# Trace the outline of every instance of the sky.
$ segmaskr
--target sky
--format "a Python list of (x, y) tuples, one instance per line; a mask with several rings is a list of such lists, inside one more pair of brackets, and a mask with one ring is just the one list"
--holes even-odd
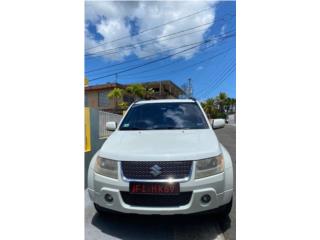
[(236, 98), (236, 75), (235, 71), (236, 57), (236, 3), (228, 1), (209, 1), (149, 2), (142, 1), (132, 2), (86, 2), (85, 13), (85, 75), (89, 80), (89, 85), (93, 85), (116, 81), (123, 84), (164, 80), (170, 80), (179, 86), (186, 84), (190, 77), (194, 96), (200, 101), (217, 95), (221, 92), (226, 92), (229, 97)]

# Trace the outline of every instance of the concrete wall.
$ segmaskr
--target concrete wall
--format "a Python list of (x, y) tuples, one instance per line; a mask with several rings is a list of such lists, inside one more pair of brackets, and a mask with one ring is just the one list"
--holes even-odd
[(236, 124), (236, 118), (235, 114), (231, 114), (229, 115), (228, 116), (228, 120), (229, 124)]
[[(107, 94), (111, 91), (109, 90), (102, 90), (100, 91), (87, 91), (85, 94), (87, 99), (86, 103), (86, 107), (101, 109), (114, 109), (115, 107), (114, 101), (112, 99), (108, 99)], [(99, 93), (101, 93), (101, 92), (107, 103), (106, 105), (100, 105), (99, 102)], [(123, 100), (121, 99), (118, 101), (120, 102)]]
[(98, 108), (98, 92), (92, 92), (94, 91), (85, 93), (86, 96), (85, 97), (87, 98), (86, 107)]

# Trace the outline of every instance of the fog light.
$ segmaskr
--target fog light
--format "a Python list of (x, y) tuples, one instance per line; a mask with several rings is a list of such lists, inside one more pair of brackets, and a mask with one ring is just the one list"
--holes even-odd
[(105, 196), (105, 200), (110, 203), (113, 201), (113, 197), (109, 194), (106, 194)]
[(201, 197), (201, 201), (204, 203), (209, 203), (211, 199), (211, 197), (207, 194)]

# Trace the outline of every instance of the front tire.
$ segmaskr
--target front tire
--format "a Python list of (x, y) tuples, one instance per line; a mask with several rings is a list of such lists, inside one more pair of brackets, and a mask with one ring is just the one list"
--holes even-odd
[(233, 202), (233, 199), (231, 199), (231, 201), (227, 204), (219, 208), (218, 212), (218, 216), (222, 218), (227, 218), (229, 215), (231, 211)]

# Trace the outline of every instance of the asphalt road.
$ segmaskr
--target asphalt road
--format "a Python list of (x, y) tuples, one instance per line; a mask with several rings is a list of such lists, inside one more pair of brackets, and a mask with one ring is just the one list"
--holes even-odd
[(236, 126), (227, 125), (223, 128), (215, 130), (217, 136), (219, 140), (225, 147), (229, 152), (232, 159), (233, 164), (234, 176), (234, 187), (233, 206), (228, 218), (227, 219), (218, 221), (220, 228), (224, 234), (225, 238), (225, 239), (229, 239), (232, 240), (236, 239)]
[(89, 199), (87, 191), (86, 190), (85, 219), (85, 239), (88, 240), (116, 239), (133, 240), (147, 239), (158, 240), (189, 240), (208, 239), (224, 240), (223, 235), (214, 217), (206, 216), (161, 216), (153, 215), (149, 216), (145, 215), (121, 214), (112, 214), (105, 216), (101, 216), (96, 213), (92, 204)]
[[(229, 218), (224, 220), (217, 220), (217, 218), (211, 215), (202, 215), (156, 216), (133, 215), (125, 214), (112, 214), (105, 216), (101, 216), (97, 214), (86, 190), (85, 197), (85, 240), (91, 240), (114, 239), (151, 239), (156, 240), (160, 239), (171, 240), (195, 240), (202, 239), (209, 240), (218, 239), (216, 240), (228, 239), (232, 240), (235, 239), (235, 203)], [(229, 151), (233, 160), (235, 169), (235, 127), (227, 125), (226, 127), (215, 131), (220, 141)]]

